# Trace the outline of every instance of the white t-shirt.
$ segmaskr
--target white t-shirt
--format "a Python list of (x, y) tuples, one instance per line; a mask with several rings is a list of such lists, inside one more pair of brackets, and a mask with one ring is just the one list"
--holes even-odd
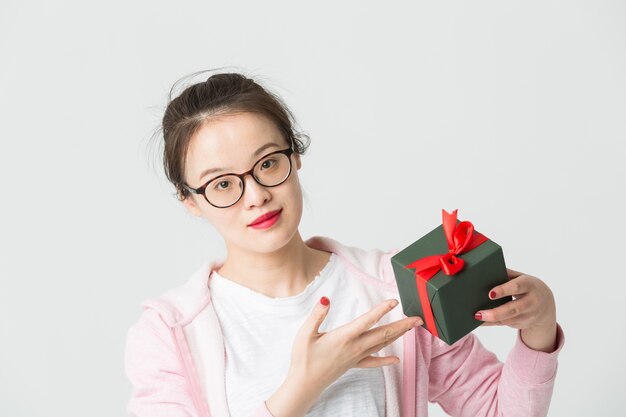
[[(223, 332), (226, 351), (226, 369), (225, 380), (227, 401), (232, 417), (248, 417), (252, 410), (272, 395), (283, 382), (289, 369), (292, 346), (297, 332), (323, 295), (332, 300), (329, 312), (319, 329), (320, 333), (332, 330), (354, 320), (364, 312), (366, 300), (358, 300), (360, 291), (354, 291), (345, 277), (349, 272), (341, 260), (333, 252), (327, 264), (303, 292), (294, 296), (279, 298), (271, 298), (221, 276), (213, 270), (209, 284), (214, 306)], [(385, 394), (383, 373), (380, 367), (370, 368), (351, 368), (324, 391), (306, 415), (310, 417), (317, 416), (383, 416), (385, 412)]]

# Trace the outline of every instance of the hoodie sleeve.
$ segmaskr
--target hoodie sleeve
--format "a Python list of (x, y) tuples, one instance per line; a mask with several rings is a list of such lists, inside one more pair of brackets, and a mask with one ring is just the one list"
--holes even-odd
[(128, 414), (133, 417), (194, 417), (198, 416), (189, 388), (187, 379), (179, 360), (169, 328), (156, 310), (149, 308), (144, 311), (139, 320), (128, 330), (125, 354), (125, 371), (132, 385), (132, 392), (127, 407)]
[(557, 338), (555, 351), (550, 353), (534, 350), (526, 346), (521, 337), (521, 331), (517, 330), (517, 338), (504, 363), (500, 362), (494, 353), (486, 349), (472, 332), (451, 346), (427, 333), (431, 339), (431, 360), (429, 370), (429, 401), (438, 403), (442, 409), (452, 416), (465, 417), (487, 416), (528, 417), (547, 416), (550, 403), (557, 370), (557, 357), (564, 344), (564, 335), (561, 327), (557, 322)]

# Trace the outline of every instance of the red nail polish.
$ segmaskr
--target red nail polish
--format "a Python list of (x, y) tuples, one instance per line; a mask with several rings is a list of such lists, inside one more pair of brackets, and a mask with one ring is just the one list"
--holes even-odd
[(327, 306), (328, 306), (330, 301), (329, 300), (327, 297), (323, 296), (322, 298), (321, 296), (320, 302), (322, 305)]
[(474, 319), (481, 320), (482, 320), (482, 314), (481, 312), (477, 312), (474, 317), (476, 318)]
[(496, 297), (496, 292), (492, 290), (489, 295), (490, 298), (493, 299)]

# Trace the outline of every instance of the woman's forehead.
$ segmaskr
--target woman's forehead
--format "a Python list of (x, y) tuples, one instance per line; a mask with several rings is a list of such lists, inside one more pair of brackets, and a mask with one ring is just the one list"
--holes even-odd
[(193, 181), (199, 180), (203, 173), (209, 170), (213, 172), (236, 171), (246, 167), (265, 154), (275, 150), (284, 148), (287, 144), (283, 136), (274, 123), (264, 116), (252, 113), (236, 113), (238, 114), (220, 116), (207, 121), (198, 129), (191, 139), (187, 155), (187, 173)]

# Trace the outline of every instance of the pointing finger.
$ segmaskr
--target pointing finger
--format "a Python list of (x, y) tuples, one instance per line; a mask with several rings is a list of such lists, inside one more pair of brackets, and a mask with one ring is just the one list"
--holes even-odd
[(348, 331), (355, 337), (360, 335), (368, 330), (376, 324), (380, 320), (382, 316), (396, 307), (400, 303), (395, 298), (381, 303), (369, 311), (360, 316), (352, 322), (346, 325), (349, 329)]

